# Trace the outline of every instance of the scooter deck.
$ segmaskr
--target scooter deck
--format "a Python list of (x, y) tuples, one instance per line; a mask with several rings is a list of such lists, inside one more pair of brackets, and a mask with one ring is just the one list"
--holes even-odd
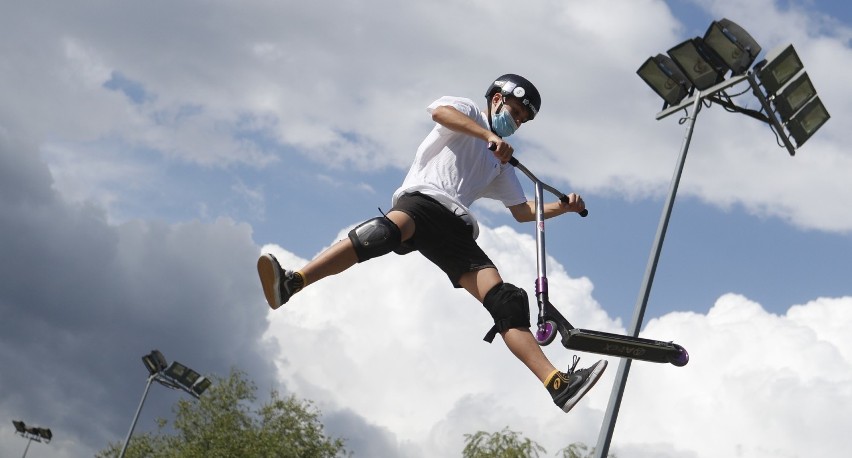
[(590, 330), (574, 328), (561, 333), (563, 346), (569, 349), (660, 363), (670, 363), (680, 367), (688, 363), (688, 354), (684, 348), (673, 343)]

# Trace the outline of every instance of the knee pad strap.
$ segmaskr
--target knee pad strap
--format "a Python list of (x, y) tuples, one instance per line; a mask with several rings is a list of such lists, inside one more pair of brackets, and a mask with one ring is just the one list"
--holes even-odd
[(401, 232), (397, 225), (386, 217), (376, 217), (365, 222), (351, 230), (348, 235), (352, 242), (358, 258), (358, 262), (362, 262), (389, 253), (401, 245)]
[(522, 289), (508, 283), (501, 283), (491, 289), (483, 299), (483, 304), (492, 316), (495, 324), (487, 333), (484, 340), (491, 343), (498, 332), (502, 332), (514, 328), (530, 328), (530, 320), (529, 304), (526, 292)]

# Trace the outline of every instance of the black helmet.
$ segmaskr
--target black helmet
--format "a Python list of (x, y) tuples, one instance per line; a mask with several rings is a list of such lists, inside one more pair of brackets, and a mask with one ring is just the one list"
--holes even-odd
[(518, 99), (528, 108), (529, 114), (529, 120), (534, 119), (540, 109), (541, 103), (541, 98), (539, 93), (535, 86), (525, 78), (515, 74), (506, 74), (496, 79), (490, 86), (485, 95), (488, 100), (497, 92), (501, 92), (504, 97), (514, 97)]

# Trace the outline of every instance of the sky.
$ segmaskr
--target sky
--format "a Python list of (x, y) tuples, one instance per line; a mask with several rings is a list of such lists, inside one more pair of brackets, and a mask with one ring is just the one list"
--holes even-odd
[[(418, 254), (382, 257), (310, 286), (277, 312), (266, 307), (254, 267), (259, 253), (272, 251), (287, 268), (298, 268), (361, 222), (386, 211), (432, 121), (424, 108), (444, 94), (484, 101), (483, 93), (495, 76), (518, 72), (534, 82), (544, 97), (541, 114), (509, 138), (521, 162), (559, 190), (583, 194), (590, 217), (563, 216), (546, 222), (550, 299), (574, 325), (621, 334), (629, 326), (686, 127), (675, 116), (656, 121), (662, 102), (635, 73), (644, 60), (704, 31), (713, 20), (727, 18), (743, 26), (767, 51), (792, 42), (832, 118), (791, 158), (765, 124), (714, 105), (700, 110), (648, 305), (641, 336), (680, 343), (692, 356), (686, 367), (639, 362), (633, 364), (610, 451), (621, 457), (779, 457), (842, 456), (852, 445), (847, 430), (852, 418), (852, 339), (846, 329), (852, 318), (852, 156), (849, 152), (852, 91), (843, 76), (852, 70), (852, 7), (838, 0), (735, 0), (469, 1), (290, 1), (4, 2), (0, 16), (0, 264), (0, 420), (0, 456), (20, 455), (27, 443), (14, 435), (12, 419), (52, 429), (54, 441), (30, 446), (28, 457), (90, 457), (110, 444), (123, 441), (146, 384), (142, 356), (154, 349), (206, 375), (226, 376), (231, 368), (241, 368), (257, 385), (262, 398), (272, 389), (310, 399), (322, 410), (326, 428), (359, 457), (460, 456), (465, 433), (512, 428), (546, 447), (550, 455), (573, 442), (596, 443), (616, 371), (616, 357), (597, 386), (567, 415), (555, 407), (541, 385), (498, 341), (489, 346), (480, 340), (492, 323), (483, 308)], [(479, 241), (506, 280), (532, 291), (535, 274), (533, 226), (516, 223), (498, 202), (479, 202), (473, 208), (482, 226)], [(152, 431), (183, 393), (152, 386), (135, 431)], [(554, 343), (544, 351), (559, 368), (569, 365), (573, 353)], [(759, 102), (746, 92), (736, 102), (755, 109)], [(582, 368), (602, 357), (580, 353)]]

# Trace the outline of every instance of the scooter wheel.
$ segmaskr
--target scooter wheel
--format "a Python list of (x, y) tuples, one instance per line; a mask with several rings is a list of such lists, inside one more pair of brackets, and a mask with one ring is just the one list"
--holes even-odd
[(677, 344), (673, 344), (676, 349), (677, 349), (678, 353), (670, 358), (669, 357), (669, 362), (675, 366), (680, 367), (684, 366), (688, 363), (689, 359), (689, 355), (685, 348)]
[(557, 334), (557, 326), (554, 321), (546, 320), (543, 324), (538, 326), (537, 333), (536, 331), (535, 336), (536, 340), (540, 346), (546, 346), (553, 342)]

